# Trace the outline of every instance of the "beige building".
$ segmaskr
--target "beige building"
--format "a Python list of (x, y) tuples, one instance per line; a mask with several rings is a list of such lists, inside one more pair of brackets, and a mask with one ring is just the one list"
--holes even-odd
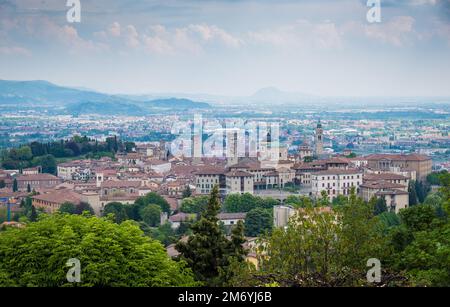
[(373, 197), (378, 197), (376, 198), (384, 197), (389, 211), (393, 211), (397, 213), (402, 209), (407, 208), (409, 204), (409, 194), (407, 190), (408, 187), (402, 184), (390, 182), (385, 180), (380, 180), (378, 181), (368, 181), (364, 183), (360, 186), (360, 193), (362, 197), (365, 201), (369, 201)]
[[(43, 174), (21, 175), (16, 178), (19, 191), (27, 191), (28, 185), (32, 190), (45, 189), (53, 188), (61, 183), (62, 183), (62, 179), (50, 174), (41, 173)], [(13, 179), (7, 182), (5, 181), (7, 187), (12, 189), (13, 183)]]
[(417, 180), (422, 181), (426, 180), (427, 175), (431, 173), (432, 169), (432, 161), (430, 157), (424, 155), (414, 154), (403, 155), (383, 154), (374, 154), (366, 157), (368, 164), (369, 168), (385, 170), (397, 169), (404, 170), (411, 170), (416, 172)]
[(227, 194), (240, 193), (240, 194), (249, 193), (253, 194), (254, 190), (254, 176), (248, 172), (237, 170), (233, 170), (225, 174), (226, 178), (226, 188)]
[(316, 197), (321, 197), (322, 191), (326, 191), (331, 201), (339, 195), (349, 195), (352, 188), (355, 188), (355, 192), (359, 194), (359, 188), (362, 183), (363, 177), (363, 171), (356, 169), (330, 169), (311, 174), (312, 191), (312, 195)]
[(215, 185), (219, 185), (219, 187), (223, 187), (225, 182), (224, 170), (219, 168), (204, 168), (196, 172), (196, 193), (199, 194), (210, 194), (210, 193)]
[(381, 173), (377, 174), (364, 174), (363, 178), (363, 182), (365, 183), (381, 181), (387, 181), (387, 182), (399, 184), (404, 186), (406, 191), (410, 181), (409, 177), (404, 176), (402, 175), (391, 173)]
[(43, 194), (32, 196), (32, 204), (35, 208), (39, 208), (43, 209), (46, 213), (53, 213), (59, 210), (62, 204), (68, 202), (78, 206), (81, 202), (88, 203), (94, 210), (95, 214), (100, 215), (100, 211), (98, 209), (98, 194), (94, 193), (78, 193), (74, 191), (65, 189), (55, 190)]

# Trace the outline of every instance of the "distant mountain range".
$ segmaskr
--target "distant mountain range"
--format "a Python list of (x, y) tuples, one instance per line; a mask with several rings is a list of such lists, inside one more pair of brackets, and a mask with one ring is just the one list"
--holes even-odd
[(0, 80), (0, 105), (15, 105), (39, 107), (39, 106), (46, 107), (54, 106), (59, 108), (64, 112), (77, 115), (84, 114), (134, 115), (140, 115), (153, 112), (159, 110), (203, 109), (212, 107), (208, 103), (195, 101), (184, 98), (174, 98), (170, 97), (152, 100), (143, 100), (138, 97), (129, 96), (125, 97), (116, 95), (111, 95), (83, 89), (59, 86), (46, 81), (16, 81)]
[(14, 81), (0, 80), (0, 109), (5, 110), (13, 110), (17, 108), (34, 108), (45, 107), (55, 113), (80, 115), (85, 114), (132, 115), (142, 115), (165, 111), (180, 111), (195, 109), (206, 109), (214, 107), (228, 108), (233, 107), (241, 108), (245, 106), (255, 110), (279, 110), (284, 106), (295, 110), (300, 107), (335, 109), (340, 110), (347, 109), (351, 110), (358, 109), (372, 109), (390, 107), (428, 107), (432, 105), (450, 105), (450, 98), (444, 97), (332, 97), (317, 96), (298, 92), (286, 92), (273, 87), (262, 88), (249, 96), (226, 96), (197, 93), (153, 93), (137, 95), (111, 95), (80, 87), (69, 87), (59, 86), (46, 81)]

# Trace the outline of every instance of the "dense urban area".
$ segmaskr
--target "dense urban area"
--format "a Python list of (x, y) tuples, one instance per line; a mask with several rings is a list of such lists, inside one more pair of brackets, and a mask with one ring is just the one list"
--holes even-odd
[[(239, 130), (224, 131), (227, 154), (210, 157), (195, 154), (195, 148), (179, 156), (172, 151), (178, 136), (173, 129), (173, 124), (193, 120), (195, 111), (184, 110), (144, 116), (48, 114), (34, 110), (8, 111), (0, 115), (1, 157), (0, 182), (0, 286), (70, 286), (63, 269), (68, 258), (78, 258), (83, 264), (81, 284), (87, 286), (329, 286), (450, 286), (450, 228), (448, 223), (450, 192), (450, 142), (448, 109), (332, 111), (314, 110), (243, 111), (239, 107), (215, 108), (201, 111), (205, 119), (258, 121), (279, 124), (277, 135), (269, 128), (256, 145), (258, 155), (248, 154), (249, 138), (238, 139)], [(382, 279), (372, 284), (366, 280), (367, 260), (378, 258), (382, 264)], [(192, 133), (187, 138), (206, 140), (209, 134), (199, 136)], [(244, 144), (245, 154), (237, 154), (240, 141)]]

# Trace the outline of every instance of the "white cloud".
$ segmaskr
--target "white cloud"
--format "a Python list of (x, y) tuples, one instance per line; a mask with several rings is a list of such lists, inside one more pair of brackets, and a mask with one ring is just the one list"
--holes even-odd
[(136, 29), (133, 25), (128, 25), (125, 29), (126, 45), (132, 48), (137, 48), (140, 44), (137, 30)]
[(369, 38), (376, 39), (399, 47), (403, 45), (407, 42), (410, 34), (413, 34), (413, 26), (415, 21), (413, 17), (409, 16), (398, 16), (389, 21), (385, 23), (365, 25), (364, 28), (365, 35)]
[(145, 29), (138, 31), (134, 25), (129, 25), (124, 28), (116, 22), (105, 31), (96, 32), (95, 37), (101, 40), (110, 42), (114, 39), (123, 39), (128, 47), (136, 48), (143, 47), (143, 49), (153, 53), (173, 55), (175, 54), (186, 53), (198, 54), (204, 51), (208, 44), (218, 44), (230, 48), (239, 48), (243, 43), (243, 41), (220, 28), (214, 25), (200, 24), (190, 24), (184, 27), (168, 28), (160, 24), (152, 25)]
[(342, 38), (335, 23), (330, 22), (312, 23), (307, 20), (298, 20), (298, 22), (273, 29), (250, 32), (248, 36), (250, 40), (259, 43), (265, 43), (273, 45), (277, 47), (288, 48), (296, 47), (301, 48), (309, 47), (325, 49), (342, 47)]
[(121, 34), (121, 27), (119, 23), (118, 22), (114, 22), (109, 28), (108, 31), (109, 34), (115, 37), (119, 37)]
[(7, 55), (14, 55), (27, 56), (31, 56), (31, 51), (25, 48), (17, 46), (0, 46), (0, 54)]

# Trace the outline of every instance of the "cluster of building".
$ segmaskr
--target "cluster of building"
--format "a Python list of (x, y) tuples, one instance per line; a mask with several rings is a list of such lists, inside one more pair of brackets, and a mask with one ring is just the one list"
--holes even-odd
[[(39, 168), (10, 171), (0, 170), (0, 178), (5, 184), (5, 188), (0, 189), (0, 198), (20, 198), (33, 191), (32, 202), (35, 207), (53, 213), (65, 202), (78, 203), (85, 202), (90, 204), (96, 214), (101, 215), (106, 205), (112, 202), (119, 202), (123, 204), (133, 204), (137, 198), (152, 192), (162, 195), (169, 203), (173, 212), (179, 209), (184, 191), (190, 190), (193, 195), (208, 195), (214, 186), (218, 185), (222, 197), (235, 193), (246, 193), (278, 199), (282, 205), (285, 198), (291, 195), (306, 195), (316, 199), (326, 195), (331, 202), (340, 195), (349, 195), (352, 190), (368, 202), (372, 197), (384, 197), (389, 209), (396, 212), (409, 205), (408, 185), (411, 180), (423, 181), (432, 170), (432, 162), (429, 157), (417, 154), (379, 154), (350, 158), (341, 155), (331, 156), (323, 153), (323, 128), (319, 122), (316, 129), (314, 148), (304, 145), (300, 147), (298, 152), (289, 155), (286, 147), (278, 145), (276, 149), (277, 155), (276, 161), (263, 159), (259, 156), (253, 157), (203, 158), (174, 157), (170, 154), (168, 143), (139, 143), (132, 153), (118, 153), (114, 159), (104, 157), (99, 160), (79, 160), (62, 163), (57, 166), (57, 175), (43, 174)], [(189, 217), (178, 214), (167, 218), (175, 225)], [(268, 138), (264, 148), (273, 148)], [(17, 192), (11, 191), (16, 182)], [(237, 221), (229, 217), (223, 217), (230, 220)], [(309, 160), (305, 157), (316, 158)]]

